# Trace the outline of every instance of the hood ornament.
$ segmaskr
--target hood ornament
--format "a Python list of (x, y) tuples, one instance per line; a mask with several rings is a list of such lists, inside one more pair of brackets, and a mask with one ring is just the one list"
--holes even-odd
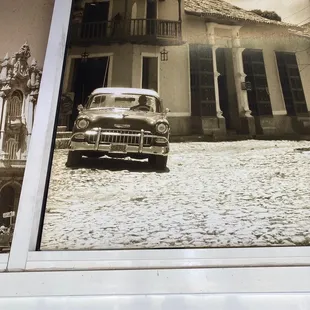
[(130, 125), (128, 124), (114, 124), (114, 127), (119, 128), (130, 128)]

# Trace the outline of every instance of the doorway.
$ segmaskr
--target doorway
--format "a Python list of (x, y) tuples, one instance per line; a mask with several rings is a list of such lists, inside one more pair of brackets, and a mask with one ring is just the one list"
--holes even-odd
[(0, 226), (4, 225), (5, 227), (9, 227), (10, 223), (10, 219), (8, 218), (3, 218), (3, 214), (9, 212), (14, 211), (15, 207), (15, 198), (16, 194), (14, 188), (10, 185), (5, 185), (7, 186), (3, 187), (0, 193)]
[(103, 1), (105, 2), (86, 3), (84, 9), (83, 14), (83, 18), (82, 22), (83, 24), (81, 32), (82, 39), (91, 36), (93, 40), (94, 37), (100, 38), (106, 36), (108, 27), (109, 12), (110, 6), (110, 1)]
[(109, 61), (110, 57), (92, 57), (87, 59), (87, 61), (82, 61), (82, 59), (75, 59), (74, 63), (74, 67), (72, 88), (72, 92), (74, 92), (74, 98), (73, 109), (69, 127), (71, 131), (75, 120), (78, 115), (78, 111), (77, 108), (79, 104), (85, 105), (86, 101), (88, 97), (94, 89), (102, 87), (107, 87), (108, 83)]
[(258, 134), (263, 134), (263, 129), (260, 122), (260, 117), (262, 116), (271, 118), (273, 116), (271, 102), (268, 85), (267, 77), (265, 67), (264, 59), (262, 50), (248, 49), (243, 50), (243, 59), (244, 71), (246, 75), (245, 81), (251, 85), (251, 89), (247, 91), (247, 95), (250, 109), (255, 120), (256, 132)]
[(277, 63), (281, 85), (286, 108), (287, 114), (291, 116), (304, 115), (308, 115), (308, 110), (305, 96), (299, 69), (295, 53), (281, 52), (276, 52)]
[(151, 0), (147, 0), (146, 5), (146, 19), (147, 19), (146, 23), (146, 27), (147, 35), (155, 35), (156, 31), (156, 27), (157, 11), (157, 1)]
[(142, 88), (154, 90), (158, 92), (158, 57), (143, 57), (142, 62)]
[(232, 54), (232, 50), (228, 48), (217, 48), (216, 53), (217, 71), (221, 74), (218, 78), (219, 99), (220, 103), (220, 108), (223, 113), (225, 120), (226, 126), (226, 130), (235, 133), (238, 129), (238, 122), (239, 118), (237, 97), (235, 85), (234, 75)]

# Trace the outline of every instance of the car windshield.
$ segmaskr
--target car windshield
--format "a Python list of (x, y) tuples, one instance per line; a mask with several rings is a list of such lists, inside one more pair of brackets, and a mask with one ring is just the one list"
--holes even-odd
[[(87, 106), (88, 109), (100, 109), (111, 108), (124, 109), (128, 110), (131, 109), (133, 110), (137, 108), (139, 111), (150, 112), (159, 112), (159, 100), (153, 96), (134, 94), (127, 94), (123, 93), (121, 94), (97, 94), (90, 97)], [(142, 110), (138, 109), (144, 104), (148, 108), (146, 109)], [(145, 100), (140, 100), (143, 98)]]

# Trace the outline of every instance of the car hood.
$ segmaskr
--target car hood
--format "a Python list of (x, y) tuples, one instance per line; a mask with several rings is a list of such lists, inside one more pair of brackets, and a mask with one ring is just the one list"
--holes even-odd
[(168, 123), (166, 119), (163, 114), (151, 112), (145, 112), (122, 110), (123, 111), (115, 110), (88, 110), (81, 113), (78, 118), (87, 117), (90, 121), (90, 128), (101, 127), (101, 128), (118, 129), (139, 130), (143, 129), (145, 130), (152, 131), (156, 122), (161, 120)]

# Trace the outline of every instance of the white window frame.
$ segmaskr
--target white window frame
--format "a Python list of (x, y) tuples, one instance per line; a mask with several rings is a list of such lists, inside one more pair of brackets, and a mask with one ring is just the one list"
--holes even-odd
[[(83, 56), (74, 54), (73, 56), (72, 54), (67, 56), (65, 72), (64, 73), (64, 78), (63, 82), (64, 84), (63, 89), (67, 91), (69, 91), (70, 87), (69, 86), (70, 82), (70, 78), (71, 72), (74, 68), (74, 60), (83, 58), (81, 57)], [(112, 86), (112, 82), (113, 68), (114, 53), (89, 53), (91, 54), (87, 57), (90, 59), (91, 58), (96, 58), (107, 57), (108, 59), (108, 69), (107, 76), (108, 74), (107, 86), (110, 87)]]
[[(225, 294), (232, 293), (238, 294), (245, 293), (304, 293), (310, 291), (310, 247), (275, 247), (253, 248), (197, 249), (133, 250), (71, 251), (36, 251), (36, 242), (39, 231), (41, 214), (55, 119), (65, 53), (66, 36), (68, 29), (71, 6), (71, 0), (55, 0), (54, 11), (51, 26), (32, 136), (12, 245), (10, 254), (0, 255), (0, 266), (2, 270), (8, 258), (7, 273), (0, 273), (0, 282), (7, 284), (0, 291), (0, 296), (16, 296), (15, 291), (19, 290), (19, 296), (32, 296), (29, 292), (42, 296), (62, 296), (108, 294), (152, 294), (169, 293), (176, 294), (221, 293)], [(29, 285), (22, 287), (19, 281), (25, 281), (26, 277)], [(44, 282), (44, 289), (39, 287)], [(64, 271), (54, 273), (49, 271)], [(134, 309), (132, 304), (130, 309)]]

